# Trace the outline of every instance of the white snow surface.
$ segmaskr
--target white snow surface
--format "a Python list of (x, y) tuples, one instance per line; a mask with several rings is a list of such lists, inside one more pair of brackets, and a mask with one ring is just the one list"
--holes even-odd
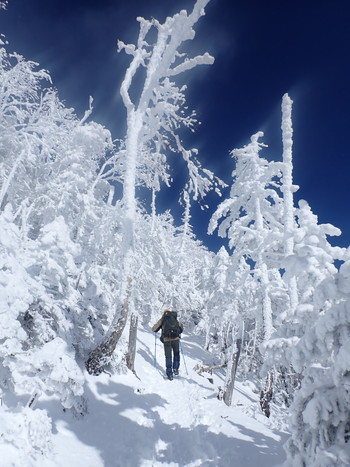
[(263, 416), (259, 409), (258, 395), (253, 383), (237, 381), (232, 406), (228, 407), (217, 398), (218, 388), (224, 386), (224, 375), (216, 370), (211, 384), (209, 374), (198, 375), (194, 369), (196, 364), (210, 363), (210, 355), (201, 348), (202, 340), (196, 336), (185, 335), (182, 341), (188, 376), (182, 358), (179, 378), (172, 381), (164, 380), (164, 360), (163, 347), (157, 336), (156, 357), (158, 366), (154, 366), (155, 339), (153, 334), (140, 329), (138, 336), (138, 346), (135, 364), (136, 376), (132, 372), (110, 376), (106, 374), (96, 377), (86, 374), (85, 392), (88, 404), (88, 413), (81, 418), (73, 417), (71, 412), (63, 410), (58, 401), (40, 398), (36, 408), (46, 410), (52, 419), (53, 442), (51, 459), (46, 459), (24, 462), (23, 456), (18, 464), (12, 462), (5, 466), (74, 467), (123, 467), (180, 466), (195, 467), (204, 466), (271, 467), (280, 464), (286, 458), (282, 447), (289, 435), (284, 431), (281, 414), (276, 413), (270, 420)]

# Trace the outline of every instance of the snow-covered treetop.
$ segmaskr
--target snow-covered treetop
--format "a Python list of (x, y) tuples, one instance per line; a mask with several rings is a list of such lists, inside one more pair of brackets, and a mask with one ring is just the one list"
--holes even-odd
[[(140, 24), (140, 30), (137, 45), (127, 44), (118, 40), (118, 51), (123, 50), (134, 57), (123, 82), (121, 90), (121, 94), (126, 107), (135, 106), (129, 94), (129, 90), (134, 76), (139, 66), (145, 67), (147, 75), (138, 105), (139, 109), (147, 110), (152, 102), (156, 106), (154, 91), (159, 88), (160, 82), (166, 94), (173, 95), (178, 93), (178, 88), (172, 88), (170, 77), (175, 76), (200, 64), (212, 64), (215, 60), (207, 53), (189, 59), (186, 54), (177, 52), (183, 41), (194, 39), (195, 33), (193, 26), (204, 13), (204, 8), (210, 0), (198, 0), (193, 11), (189, 16), (184, 9), (174, 16), (166, 18), (164, 25), (155, 19), (147, 20), (141, 17), (136, 18)], [(158, 40), (154, 46), (147, 42), (146, 37), (153, 26), (157, 30)]]
[(258, 140), (264, 135), (261, 131), (251, 136), (251, 142), (242, 148), (233, 150), (231, 153), (235, 160), (236, 166), (233, 172), (233, 183), (231, 188), (230, 197), (221, 203), (211, 218), (208, 230), (209, 235), (217, 228), (220, 237), (229, 237), (229, 247), (234, 248), (244, 237), (248, 242), (248, 238), (257, 240), (257, 232), (260, 228), (256, 219), (257, 200), (259, 200), (261, 213), (264, 219), (264, 229), (268, 229), (271, 224), (281, 229), (281, 219), (280, 208), (281, 200), (278, 192), (276, 178), (280, 177), (280, 164), (271, 162), (259, 156), (260, 150), (267, 146)]
[[(188, 170), (188, 181), (186, 189), (196, 199), (204, 196), (213, 185), (218, 189), (220, 183), (213, 173), (202, 168), (196, 157), (198, 151), (194, 149), (186, 150), (178, 134), (180, 127), (186, 127), (193, 131), (194, 126), (198, 123), (195, 112), (187, 112), (185, 93), (187, 86), (176, 84), (176, 76), (201, 64), (212, 64), (215, 59), (208, 53), (189, 58), (187, 54), (179, 51), (183, 43), (194, 38), (195, 34), (193, 26), (204, 13), (204, 8), (209, 0), (197, 0), (191, 15), (183, 10), (171, 17), (167, 17), (163, 25), (156, 19), (149, 20), (139, 17), (140, 29), (138, 39), (135, 45), (118, 41), (118, 51), (124, 51), (133, 57), (121, 86), (121, 96), (128, 113), (128, 125), (133, 128), (133, 133), (137, 140), (132, 144), (137, 144), (137, 183), (158, 192), (162, 182), (169, 186), (171, 179), (167, 163), (166, 150), (182, 154)], [(130, 133), (121, 152), (130, 153)], [(121, 173), (126, 173), (127, 167), (120, 166)], [(136, 89), (141, 89), (137, 94)]]

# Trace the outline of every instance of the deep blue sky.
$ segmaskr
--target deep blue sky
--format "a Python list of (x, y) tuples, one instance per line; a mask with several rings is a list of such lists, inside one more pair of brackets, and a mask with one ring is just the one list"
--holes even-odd
[[(334, 224), (343, 231), (343, 237), (335, 243), (346, 246), (350, 245), (349, 184), (350, 150), (349, 139), (350, 115), (350, 25), (348, 0), (211, 0), (206, 9), (206, 16), (201, 19), (196, 29), (197, 37), (191, 44), (193, 54), (208, 51), (215, 56), (215, 64), (209, 67), (200, 67), (188, 75), (188, 96), (190, 107), (196, 109), (202, 124), (195, 135), (188, 140), (189, 144), (200, 149), (200, 160), (228, 183), (233, 167), (228, 151), (248, 143), (251, 134), (261, 130), (265, 132), (265, 142), (270, 146), (266, 156), (277, 160), (281, 158), (280, 106), (283, 93), (288, 92), (294, 101), (293, 111), (294, 127), (294, 182), (301, 187), (296, 197), (306, 199), (321, 222)], [(184, 8), (191, 11), (195, 0), (9, 0), (7, 12), (0, 11), (0, 31), (6, 35), (9, 42), (9, 50), (18, 52), (49, 70), (61, 98), (81, 116), (87, 106), (90, 94), (95, 98), (95, 110), (92, 118), (109, 128), (114, 137), (123, 137), (125, 129), (125, 114), (119, 95), (119, 87), (130, 57), (116, 52), (116, 41), (135, 42), (138, 32), (137, 15), (162, 20)], [(210, 213), (199, 216), (197, 209), (194, 213), (196, 234), (211, 248), (216, 249), (218, 244), (215, 238), (208, 238), (205, 233)], [(218, 200), (212, 196), (210, 202), (213, 207)]]

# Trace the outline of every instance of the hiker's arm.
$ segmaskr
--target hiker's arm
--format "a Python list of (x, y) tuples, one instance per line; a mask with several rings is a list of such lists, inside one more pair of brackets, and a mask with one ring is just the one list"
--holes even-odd
[(158, 332), (161, 329), (162, 325), (162, 318), (152, 327), (152, 331), (154, 332)]
[(183, 332), (184, 328), (184, 327), (183, 323), (179, 322), (180, 332), (181, 334)]

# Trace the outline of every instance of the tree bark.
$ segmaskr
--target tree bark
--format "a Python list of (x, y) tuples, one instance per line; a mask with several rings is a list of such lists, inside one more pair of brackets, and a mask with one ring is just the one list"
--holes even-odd
[(27, 407), (34, 409), (34, 407), (36, 404), (38, 400), (39, 396), (40, 395), (38, 391), (35, 391), (30, 398), (27, 404)]
[(138, 317), (136, 314), (132, 313), (130, 320), (129, 338), (128, 347), (128, 352), (126, 356), (126, 362), (128, 369), (129, 369), (135, 373), (134, 365), (136, 352), (137, 331), (138, 327)]
[(130, 305), (132, 281), (129, 276), (126, 296), (124, 302), (122, 303), (120, 315), (114, 326), (111, 327), (112, 331), (106, 336), (98, 347), (93, 351), (91, 353), (86, 363), (86, 368), (89, 374), (96, 375), (96, 376), (100, 374), (104, 371), (104, 367), (110, 363), (111, 357), (122, 334), (124, 330), (127, 320)]
[(207, 327), (206, 332), (206, 336), (204, 349), (208, 351), (209, 350), (211, 335), (210, 337), (210, 333), (212, 322), (212, 318), (210, 317), (208, 321), (209, 321)]
[(223, 399), (226, 405), (230, 406), (232, 402), (232, 397), (237, 369), (242, 346), (242, 339), (236, 339), (236, 349), (232, 356), (231, 364), (228, 369), (227, 372), (225, 388)]
[(270, 417), (270, 403), (272, 399), (273, 391), (273, 378), (272, 373), (270, 370), (266, 379), (265, 388), (261, 391), (260, 396), (260, 405), (265, 416), (268, 418)]

